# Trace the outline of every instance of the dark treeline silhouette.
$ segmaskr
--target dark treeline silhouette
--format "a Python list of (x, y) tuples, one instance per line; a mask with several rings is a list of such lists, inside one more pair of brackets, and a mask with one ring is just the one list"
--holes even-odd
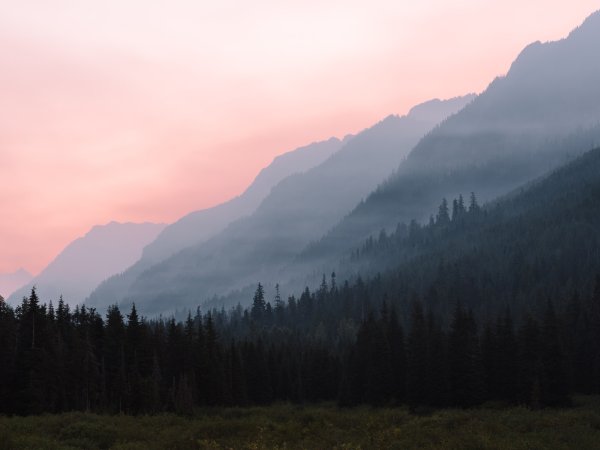
[(112, 305), (103, 317), (94, 309), (81, 306), (71, 311), (65, 302), (41, 304), (35, 290), (14, 309), (0, 299), (0, 413), (30, 414), (76, 410), (132, 414), (171, 411), (190, 414), (198, 406), (268, 404), (275, 401), (307, 402), (336, 401), (342, 406), (407, 404), (414, 410), (441, 407), (468, 407), (490, 401), (536, 407), (566, 405), (572, 393), (600, 393), (600, 276), (600, 188), (600, 149), (595, 149), (531, 185), (483, 208), (478, 205), (475, 195), (442, 203), (434, 217), (425, 226), (415, 222), (366, 242), (347, 263), (361, 275), (339, 284), (334, 272), (313, 293), (307, 288), (297, 297), (281, 298), (278, 288), (272, 299), (259, 284), (250, 307), (197, 312), (181, 322), (173, 318), (143, 319), (133, 306), (127, 315)]
[(299, 299), (266, 301), (260, 284), (251, 308), (191, 314), (184, 323), (169, 319), (147, 320), (139, 316), (134, 305), (125, 318), (117, 306), (110, 307), (104, 319), (95, 310), (77, 306), (73, 312), (61, 301), (56, 308), (40, 303), (34, 290), (16, 309), (0, 301), (0, 413), (33, 414), (77, 410), (133, 414), (172, 411), (187, 414), (199, 406), (268, 404), (275, 401), (308, 402), (337, 401), (340, 406), (408, 404), (412, 409), (439, 407), (468, 407), (491, 401), (535, 407), (568, 405), (571, 392), (600, 393), (600, 276), (591, 296), (574, 296), (557, 311), (550, 300), (540, 315), (523, 314), (516, 322), (508, 309), (491, 319), (480, 319), (458, 302), (449, 317), (441, 317), (417, 299), (411, 301), (408, 315), (399, 315), (394, 301), (370, 297), (362, 281), (337, 288), (334, 275), (328, 284), (325, 279), (317, 292), (305, 291)]
[(593, 289), (595, 274), (600, 273), (600, 159), (600, 148), (590, 151), (550, 174), (489, 204), (479, 207), (475, 194), (459, 197), (450, 202), (444, 201), (426, 224), (413, 222), (398, 225), (393, 232), (383, 231), (353, 251), (340, 270), (347, 277), (352, 274), (375, 279), (380, 272), (383, 278), (381, 290), (408, 299), (414, 293), (442, 315), (447, 316), (458, 300), (481, 316), (496, 315), (507, 305), (518, 315), (530, 308), (541, 314), (549, 297), (563, 303), (577, 291), (589, 292)]

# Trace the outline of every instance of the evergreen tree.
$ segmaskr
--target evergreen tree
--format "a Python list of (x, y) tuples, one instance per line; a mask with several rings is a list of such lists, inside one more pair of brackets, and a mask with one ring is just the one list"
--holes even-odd
[(259, 322), (263, 318), (266, 309), (266, 305), (264, 293), (264, 289), (261, 283), (258, 283), (258, 285), (254, 295), (252, 306), (252, 317), (255, 321)]
[(23, 298), (22, 304), (17, 310), (18, 324), (16, 364), (17, 368), (16, 389), (16, 399), (17, 413), (40, 413), (47, 409), (45, 391), (45, 381), (46, 373), (45, 369), (46, 355), (46, 350), (43, 346), (44, 342), (43, 332), (45, 311), (40, 306), (35, 287), (31, 291), (29, 298)]
[[(317, 402), (338, 399), (340, 406), (408, 404), (412, 412), (435, 407), (471, 407), (487, 399), (539, 407), (568, 405), (570, 393), (596, 391), (594, 358), (598, 353), (596, 309), (600, 303), (600, 287), (595, 287), (583, 301), (575, 293), (558, 313), (549, 300), (543, 314), (516, 316), (520, 327), (515, 334), (512, 312), (507, 308), (496, 315), (479, 303), (476, 286), (458, 272), (455, 265), (444, 263), (426, 296), (427, 314), (418, 300), (409, 304), (408, 318), (406, 298), (418, 298), (405, 286), (403, 274), (398, 274), (398, 282), (381, 277), (344, 284), (340, 290), (327, 286), (311, 294), (307, 287), (298, 302), (292, 296), (286, 305), (280, 300), (278, 288), (273, 312), (267, 302), (259, 322), (252, 315), (252, 307), (214, 310), (202, 316), (198, 310), (182, 322), (173, 319), (141, 319), (134, 304), (125, 321), (117, 305), (110, 307), (104, 319), (92, 308), (77, 306), (72, 312), (61, 298), (55, 311), (51, 304), (41, 304), (35, 290), (14, 310), (0, 298), (0, 414), (29, 414), (80, 411), (140, 414), (170, 411), (191, 415), (200, 406), (269, 404), (274, 401)], [(475, 314), (458, 302), (450, 315), (445, 308), (451, 298), (465, 299), (482, 307), (480, 313), (490, 318), (480, 335)], [(402, 325), (405, 321), (408, 332), (405, 340)], [(392, 288), (398, 295), (389, 297)]]
[(390, 396), (398, 404), (404, 403), (406, 398), (406, 353), (404, 339), (404, 333), (397, 316), (396, 309), (392, 307), (390, 313), (386, 329), (387, 338), (390, 349), (390, 366), (392, 381)]
[(449, 371), (448, 376), (450, 391), (450, 402), (451, 406), (467, 407), (476, 405), (482, 401), (483, 395), (483, 385), (481, 361), (479, 356), (478, 339), (475, 321), (471, 313), (465, 311), (459, 303), (455, 309), (452, 320), (448, 342)]
[(519, 399), (522, 403), (528, 404), (535, 408), (540, 407), (542, 401), (540, 392), (542, 379), (541, 339), (539, 324), (531, 315), (527, 314), (519, 331), (518, 342), (518, 364), (519, 368), (518, 375), (518, 383), (519, 387), (518, 391)]
[(413, 302), (412, 307), (410, 325), (410, 329), (407, 341), (407, 399), (409, 406), (413, 410), (419, 406), (427, 405), (429, 397), (429, 386), (425, 383), (428, 378), (428, 350), (427, 345), (428, 337), (426, 324), (421, 302)]
[(591, 379), (590, 383), (591, 391), (596, 394), (600, 393), (600, 345), (597, 344), (600, 342), (600, 274), (596, 274), (595, 281), (593, 288), (593, 290), (588, 307), (589, 341), (595, 343), (590, 346), (590, 354), (586, 355), (591, 361), (590, 373)]
[(450, 222), (450, 218), (448, 204), (447, 200), (444, 197), (439, 207), (437, 216), (436, 220), (436, 224), (440, 225), (444, 225)]
[(564, 358), (559, 335), (559, 324), (552, 304), (549, 300), (546, 310), (542, 327), (542, 352), (541, 356), (543, 368), (543, 374), (541, 382), (542, 404), (549, 406), (557, 406), (569, 404), (567, 376), (564, 366)]
[(470, 202), (468, 212), (471, 213), (476, 213), (480, 211), (480, 208), (478, 204), (476, 196), (474, 192), (471, 192), (470, 197)]
[(457, 199), (454, 199), (452, 205), (452, 216), (451, 218), (452, 222), (456, 222), (459, 219), (460, 215), (459, 207)]
[(127, 401), (127, 383), (125, 359), (125, 326), (123, 317), (117, 305), (113, 305), (108, 307), (105, 334), (104, 353), (103, 357), (107, 392), (109, 393), (108, 400), (112, 407), (113, 411), (122, 412), (125, 410)]
[(14, 402), (14, 394), (13, 387), (15, 382), (16, 370), (15, 349), (17, 345), (17, 323), (13, 309), (4, 300), (0, 295), (0, 413), (5, 414), (10, 414), (16, 410), (16, 406)]
[(517, 385), (518, 362), (517, 361), (517, 344), (514, 332), (512, 317), (508, 307), (504, 315), (498, 319), (496, 331), (497, 342), (494, 372), (495, 376), (494, 385), (494, 392), (498, 398), (511, 402), (515, 402), (518, 390)]

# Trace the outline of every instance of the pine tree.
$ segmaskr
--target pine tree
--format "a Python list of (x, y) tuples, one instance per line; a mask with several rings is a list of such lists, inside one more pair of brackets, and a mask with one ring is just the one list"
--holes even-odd
[(588, 306), (589, 336), (590, 341), (594, 343), (591, 348), (591, 354), (587, 356), (591, 358), (591, 391), (597, 394), (600, 393), (600, 344), (598, 344), (600, 341), (600, 274), (597, 274), (595, 280), (592, 294)]
[(17, 339), (16, 370), (21, 376), (17, 377), (16, 401), (18, 413), (40, 413), (44, 411), (46, 406), (45, 385), (45, 366), (46, 352), (43, 345), (44, 312), (40, 306), (35, 287), (31, 291), (29, 298), (23, 298), (22, 304), (17, 310), (17, 316), (19, 324)]
[(128, 360), (131, 361), (138, 357), (138, 353), (140, 349), (141, 343), (141, 324), (136, 310), (135, 303), (132, 304), (131, 312), (127, 316), (128, 321), (126, 329), (126, 340)]
[(428, 366), (427, 329), (422, 307), (420, 302), (413, 302), (411, 315), (410, 326), (407, 342), (407, 398), (410, 409), (414, 411), (417, 407), (427, 405), (429, 396), (429, 387), (426, 383), (428, 376)]
[(225, 380), (225, 369), (223, 353), (219, 341), (218, 335), (213, 322), (212, 314), (207, 314), (205, 327), (206, 331), (207, 370), (208, 384), (211, 388), (207, 393), (207, 401), (208, 405), (218, 405), (224, 403), (224, 390), (226, 389)]
[(152, 374), (150, 380), (150, 390), (146, 410), (152, 413), (157, 413), (163, 409), (162, 400), (161, 389), (162, 377), (160, 368), (160, 364), (158, 360), (158, 356), (155, 352), (152, 358)]
[(448, 402), (448, 376), (446, 364), (447, 356), (447, 336), (443, 331), (440, 322), (436, 318), (432, 310), (429, 309), (426, 319), (426, 356), (425, 360), (426, 364), (425, 377), (423, 382), (426, 387), (426, 396), (425, 405), (437, 407), (447, 406)]
[(451, 218), (452, 222), (456, 222), (459, 218), (460, 215), (458, 201), (457, 199), (454, 199), (452, 203), (452, 214)]
[(272, 397), (271, 383), (267, 357), (262, 341), (258, 340), (256, 343), (252, 342), (246, 342), (243, 347), (243, 359), (244, 371), (246, 378), (246, 383), (248, 397), (251, 402), (255, 404), (267, 404), (271, 401)]
[(317, 295), (320, 301), (324, 300), (329, 291), (329, 289), (327, 283), (325, 274), (322, 274), (322, 279)]
[(475, 322), (471, 313), (465, 311), (459, 303), (455, 309), (451, 323), (448, 344), (448, 351), (449, 371), (448, 376), (450, 391), (450, 402), (451, 406), (467, 407), (476, 405), (482, 401), (483, 393), (483, 373), (479, 353), (477, 331)]
[(476, 196), (474, 192), (471, 192), (470, 198), (470, 202), (468, 212), (473, 214), (474, 213), (478, 213), (480, 210), (480, 208), (477, 201)]
[(514, 402), (518, 391), (517, 384), (517, 374), (518, 370), (517, 355), (517, 347), (516, 338), (514, 332), (512, 317), (509, 309), (507, 308), (503, 317), (498, 319), (496, 331), (497, 341), (496, 365), (495, 369), (496, 379), (496, 393), (499, 398), (510, 402)]
[(391, 364), (391, 351), (389, 343), (384, 334), (385, 330), (381, 323), (377, 323), (372, 314), (369, 314), (368, 318), (361, 326), (358, 332), (356, 346), (359, 363), (362, 368), (363, 373), (362, 377), (364, 381), (362, 386), (363, 396), (362, 400), (367, 403), (377, 406), (389, 401), (394, 393), (394, 382)]
[(125, 326), (122, 315), (117, 305), (109, 306), (106, 317), (105, 339), (104, 350), (104, 362), (106, 373), (106, 385), (109, 396), (108, 400), (115, 412), (122, 412), (126, 406), (127, 394), (125, 356)]
[(404, 340), (404, 333), (397, 316), (396, 309), (392, 307), (389, 315), (389, 319), (387, 323), (387, 338), (390, 349), (391, 362), (392, 386), (391, 396), (397, 404), (403, 404), (406, 398), (406, 352)]
[(436, 224), (440, 225), (444, 225), (450, 222), (448, 203), (447, 201), (444, 197), (439, 207), (436, 222)]
[(13, 309), (4, 300), (0, 295), (0, 414), (8, 414), (13, 413), (16, 409), (14, 402), (14, 391), (13, 387), (15, 382), (16, 372), (15, 349), (17, 345), (17, 323)]
[(491, 323), (487, 322), (484, 327), (481, 338), (481, 342), (482, 364), (484, 372), (484, 382), (486, 397), (489, 399), (495, 399), (498, 395), (497, 391), (498, 381), (497, 367), (498, 365), (497, 358), (498, 349), (497, 338), (493, 327)]
[(540, 387), (542, 378), (541, 339), (539, 324), (531, 315), (527, 314), (524, 319), (518, 335), (518, 365), (519, 369), (518, 376), (518, 383), (519, 387), (518, 391), (519, 399), (522, 403), (528, 404), (535, 408), (541, 407), (541, 402)]
[(233, 405), (242, 406), (247, 404), (247, 393), (245, 375), (242, 359), (238, 347), (233, 341), (230, 348), (229, 356), (231, 360), (231, 394)]
[(463, 194), (459, 194), (458, 202), (458, 206), (459, 216), (462, 216), (466, 211), (465, 205), (464, 203), (464, 199), (462, 195)]
[(542, 327), (542, 354), (543, 376), (541, 382), (542, 404), (549, 406), (559, 406), (569, 404), (567, 377), (564, 365), (564, 357), (559, 336), (559, 326), (552, 302), (548, 301), (546, 310)]
[(261, 283), (258, 283), (258, 285), (254, 295), (252, 307), (252, 317), (255, 321), (259, 322), (263, 318), (266, 309), (266, 305), (264, 293), (264, 289)]

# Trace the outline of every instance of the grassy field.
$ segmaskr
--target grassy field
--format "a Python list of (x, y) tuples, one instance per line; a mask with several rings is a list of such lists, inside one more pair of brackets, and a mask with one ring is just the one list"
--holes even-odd
[(600, 398), (576, 398), (576, 405), (572, 409), (532, 411), (520, 408), (498, 409), (491, 407), (469, 410), (447, 410), (419, 416), (411, 415), (404, 409), (373, 409), (365, 407), (346, 410), (330, 405), (310, 406), (279, 405), (261, 408), (213, 409), (200, 412), (193, 418), (164, 415), (135, 417), (123, 416), (106, 416), (78, 413), (17, 418), (0, 417), (0, 449), (229, 449), (297, 449), (368, 449), (372, 448), (425, 449), (600, 449)]

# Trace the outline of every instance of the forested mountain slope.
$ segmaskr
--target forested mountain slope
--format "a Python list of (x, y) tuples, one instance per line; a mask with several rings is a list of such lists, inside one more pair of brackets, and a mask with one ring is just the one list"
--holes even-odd
[(184, 248), (201, 243), (221, 231), (230, 223), (253, 212), (274, 186), (290, 175), (303, 172), (317, 166), (339, 150), (352, 136), (348, 136), (342, 140), (335, 138), (331, 138), (325, 141), (313, 143), (285, 153), (274, 158), (270, 165), (260, 171), (251, 185), (240, 195), (226, 202), (211, 208), (192, 212), (165, 228), (154, 241), (145, 247), (141, 261), (144, 267), (161, 261), (171, 256)]
[(526, 187), (481, 208), (470, 197), (442, 204), (428, 225), (422, 226), (413, 221), (408, 225), (402, 224), (390, 235), (383, 233), (376, 239), (369, 239), (344, 261), (342, 273), (372, 277), (382, 273), (380, 289), (407, 301), (413, 296), (419, 297), (439, 312), (448, 312), (458, 300), (480, 314), (500, 311), (508, 305), (514, 310), (529, 311), (545, 305), (547, 298), (567, 300), (576, 292), (591, 293), (596, 274), (600, 273), (600, 148), (596, 148)]
[(474, 199), (443, 203), (429, 225), (399, 226), (397, 233), (367, 243), (350, 261), (364, 273), (383, 268), (381, 274), (346, 283), (332, 276), (311, 292), (307, 287), (298, 297), (269, 299), (259, 283), (250, 308), (198, 310), (185, 321), (140, 318), (134, 305), (126, 318), (116, 305), (109, 308), (106, 319), (93, 309), (42, 305), (34, 291), (15, 311), (0, 300), (0, 378), (1, 412), (25, 414), (74, 410), (135, 414), (168, 411), (191, 414), (195, 407), (298, 402), (337, 401), (340, 406), (406, 404), (413, 411), (444, 407), (465, 408), (491, 401), (532, 407), (569, 406), (571, 393), (600, 393), (600, 148), (594, 149), (540, 180), (482, 208)]
[(385, 227), (390, 228), (400, 221), (424, 220), (443, 196), (454, 197), (463, 192), (477, 191), (481, 200), (491, 200), (567, 161), (572, 156), (598, 142), (588, 142), (578, 148), (561, 145), (565, 137), (598, 124), (600, 119), (600, 57), (600, 12), (596, 12), (566, 38), (560, 41), (544, 43), (537, 42), (524, 49), (505, 76), (495, 79), (487, 89), (459, 113), (451, 117), (424, 138), (401, 165), (397, 173), (384, 183), (318, 242), (310, 246), (303, 255), (310, 265), (319, 258), (335, 257), (352, 245)]
[(304, 173), (293, 175), (285, 179), (276, 186), (253, 214), (230, 225), (227, 229), (204, 244), (186, 249), (173, 257), (148, 269), (139, 275), (131, 286), (109, 294), (103, 287), (90, 296), (90, 305), (104, 305), (120, 301), (135, 301), (151, 311), (158, 312), (181, 307), (189, 307), (215, 295), (227, 293), (233, 289), (251, 284), (289, 262), (306, 245), (334, 224), (395, 168), (421, 137), (440, 121), (472, 100), (473, 95), (443, 101), (435, 100), (416, 107), (406, 117), (390, 116), (354, 137), (340, 150), (320, 165)]
[(186, 247), (196, 245), (205, 241), (222, 231), (229, 223), (252, 213), (275, 185), (289, 175), (307, 170), (321, 163), (341, 148), (352, 136), (348, 136), (342, 140), (331, 138), (327, 141), (317, 142), (280, 155), (274, 159), (272, 163), (261, 171), (251, 185), (240, 195), (226, 202), (210, 208), (192, 212), (164, 228), (158, 236), (144, 248), (141, 258), (133, 263), (122, 272), (114, 272), (104, 278), (98, 287), (85, 293), (81, 300), (91, 295), (90, 304), (105, 305), (118, 301), (122, 292), (126, 292), (142, 272), (153, 265), (164, 260)]
[(65, 301), (72, 305), (82, 303), (90, 291), (96, 288), (100, 282), (110, 275), (124, 270), (140, 258), (143, 247), (156, 238), (160, 231), (164, 229), (165, 224), (142, 223), (124, 223), (112, 222), (105, 225), (96, 226), (83, 236), (73, 241), (61, 251), (53, 261), (36, 276), (29, 280), (8, 298), (11, 303), (17, 304), (24, 296), (28, 296), (33, 286), (37, 287), (39, 293), (47, 299), (57, 301), (61, 294)]

